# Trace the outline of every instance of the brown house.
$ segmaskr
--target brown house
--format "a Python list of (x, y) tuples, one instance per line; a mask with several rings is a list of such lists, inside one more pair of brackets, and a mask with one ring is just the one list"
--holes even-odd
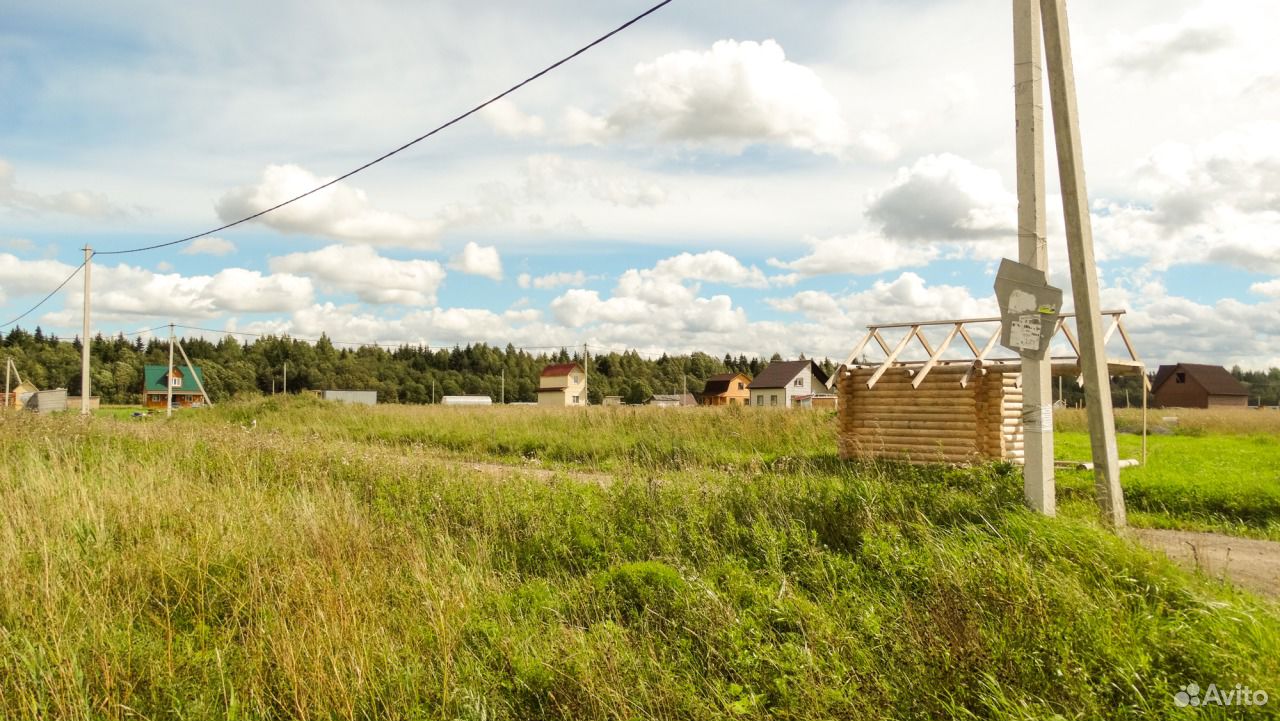
[(1159, 367), (1152, 385), (1153, 403), (1158, 407), (1206, 408), (1213, 407), (1248, 407), (1248, 390), (1225, 369), (1219, 366), (1183, 363), (1172, 365), (1163, 365)]
[(751, 379), (743, 373), (725, 373), (709, 377), (700, 398), (700, 405), (722, 406), (727, 405), (748, 405), (750, 392), (748, 388)]

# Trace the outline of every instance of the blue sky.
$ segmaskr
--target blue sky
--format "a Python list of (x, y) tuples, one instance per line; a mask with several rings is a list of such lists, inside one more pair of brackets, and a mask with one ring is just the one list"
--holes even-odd
[[(304, 203), (184, 248), (95, 259), (94, 329), (132, 331), (172, 321), (211, 328), (376, 342), (594, 345), (646, 351), (844, 356), (867, 323), (994, 315), (992, 272), (1001, 257), (1015, 257), (1011, 20), (1007, 1), (815, 2), (796, 7), (762, 0), (677, 0), (639, 25), (493, 108)], [(73, 269), (85, 242), (105, 251), (166, 241), (220, 225), (361, 164), (484, 99), (645, 8), (645, 2), (495, 2), (478, 9), (445, 2), (345, 4), (227, 2), (209, 6), (0, 1), (0, 98), (0, 323), (25, 310)], [(1184, 2), (1073, 0), (1070, 9), (1089, 186), (1105, 306), (1127, 310), (1126, 325), (1149, 365), (1181, 360), (1280, 367), (1280, 63), (1270, 35), (1280, 11), (1260, 1)], [(24, 322), (70, 337), (80, 326), (78, 282)], [(1051, 277), (1069, 290), (1055, 176), (1049, 173)]]

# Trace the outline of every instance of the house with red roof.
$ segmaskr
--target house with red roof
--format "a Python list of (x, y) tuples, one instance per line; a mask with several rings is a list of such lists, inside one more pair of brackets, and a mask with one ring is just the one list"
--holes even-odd
[(573, 362), (548, 365), (542, 371), (539, 378), (538, 405), (548, 407), (578, 407), (587, 405), (587, 376), (580, 364)]

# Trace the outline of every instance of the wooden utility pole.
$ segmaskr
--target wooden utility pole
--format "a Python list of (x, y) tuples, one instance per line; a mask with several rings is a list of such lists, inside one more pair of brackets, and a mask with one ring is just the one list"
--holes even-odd
[(287, 396), (287, 361), (283, 361), (283, 377), (282, 381), (283, 387), (282, 393)]
[(171, 322), (170, 327), (168, 357), (168, 368), (165, 379), (166, 387), (166, 416), (171, 418), (172, 412), (172, 399), (173, 377), (174, 362), (173, 361), (174, 337), (174, 326)]
[[(1041, 13), (1038, 0), (1013, 0), (1014, 38), (1014, 60), (1017, 172), (1019, 262), (1043, 271), (1048, 271), (1045, 201), (1044, 135), (1042, 77)], [(1038, 358), (1029, 353), (1021, 353), (1023, 395), (1022, 416), (1024, 431), (1024, 498), (1032, 509), (1050, 516), (1056, 513), (1055, 479), (1054, 475), (1051, 370), (1053, 361), (1048, 357)]]
[(1098, 280), (1091, 230), (1065, 0), (1040, 0), (1044, 38), (1071, 278), (1080, 350), (1080, 361), (1086, 397), (1097, 500), (1108, 523), (1115, 527), (1126, 525), (1125, 506), (1121, 489), (1108, 368), (1105, 357)]
[(92, 248), (87, 245), (83, 249), (84, 255), (83, 328), (82, 354), (81, 363), (82, 369), (81, 388), (81, 415), (88, 415), (90, 411), (91, 380), (90, 375), (90, 335), (91, 287), (91, 259), (93, 255)]

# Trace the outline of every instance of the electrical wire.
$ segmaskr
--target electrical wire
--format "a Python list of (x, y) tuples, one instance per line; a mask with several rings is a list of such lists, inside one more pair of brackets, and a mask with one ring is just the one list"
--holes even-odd
[(258, 212), (210, 230), (172, 241), (136, 248), (111, 251), (99, 251), (94, 254), (109, 255), (135, 253), (167, 247), (184, 243), (228, 229), (260, 217), (298, 201), (355, 175), (458, 123), (488, 106), (508, 96), (611, 38), (673, 1), (662, 0), (655, 5), (591, 42), (487, 100), (458, 115), (420, 136), (374, 159), (301, 194)]
[(87, 259), (78, 266), (56, 287), (37, 303), (26, 311), (4, 324), (0, 324), (0, 329), (15, 324), (39, 308), (67, 285), (89, 261)]
[[(507, 89), (425, 133), (380, 156), (301, 194), (258, 212), (209, 230), (172, 241), (134, 248), (108, 251), (93, 251), (90, 256), (132, 254), (182, 244), (223, 231), (261, 217), (323, 190), (387, 159), (456, 124), (535, 81), (629, 28), (674, 0), (662, 0), (615, 28)], [(62, 289), (88, 261), (87, 259), (69, 276), (37, 304), (7, 323), (0, 324), (0, 329), (12, 325), (36, 310)]]

